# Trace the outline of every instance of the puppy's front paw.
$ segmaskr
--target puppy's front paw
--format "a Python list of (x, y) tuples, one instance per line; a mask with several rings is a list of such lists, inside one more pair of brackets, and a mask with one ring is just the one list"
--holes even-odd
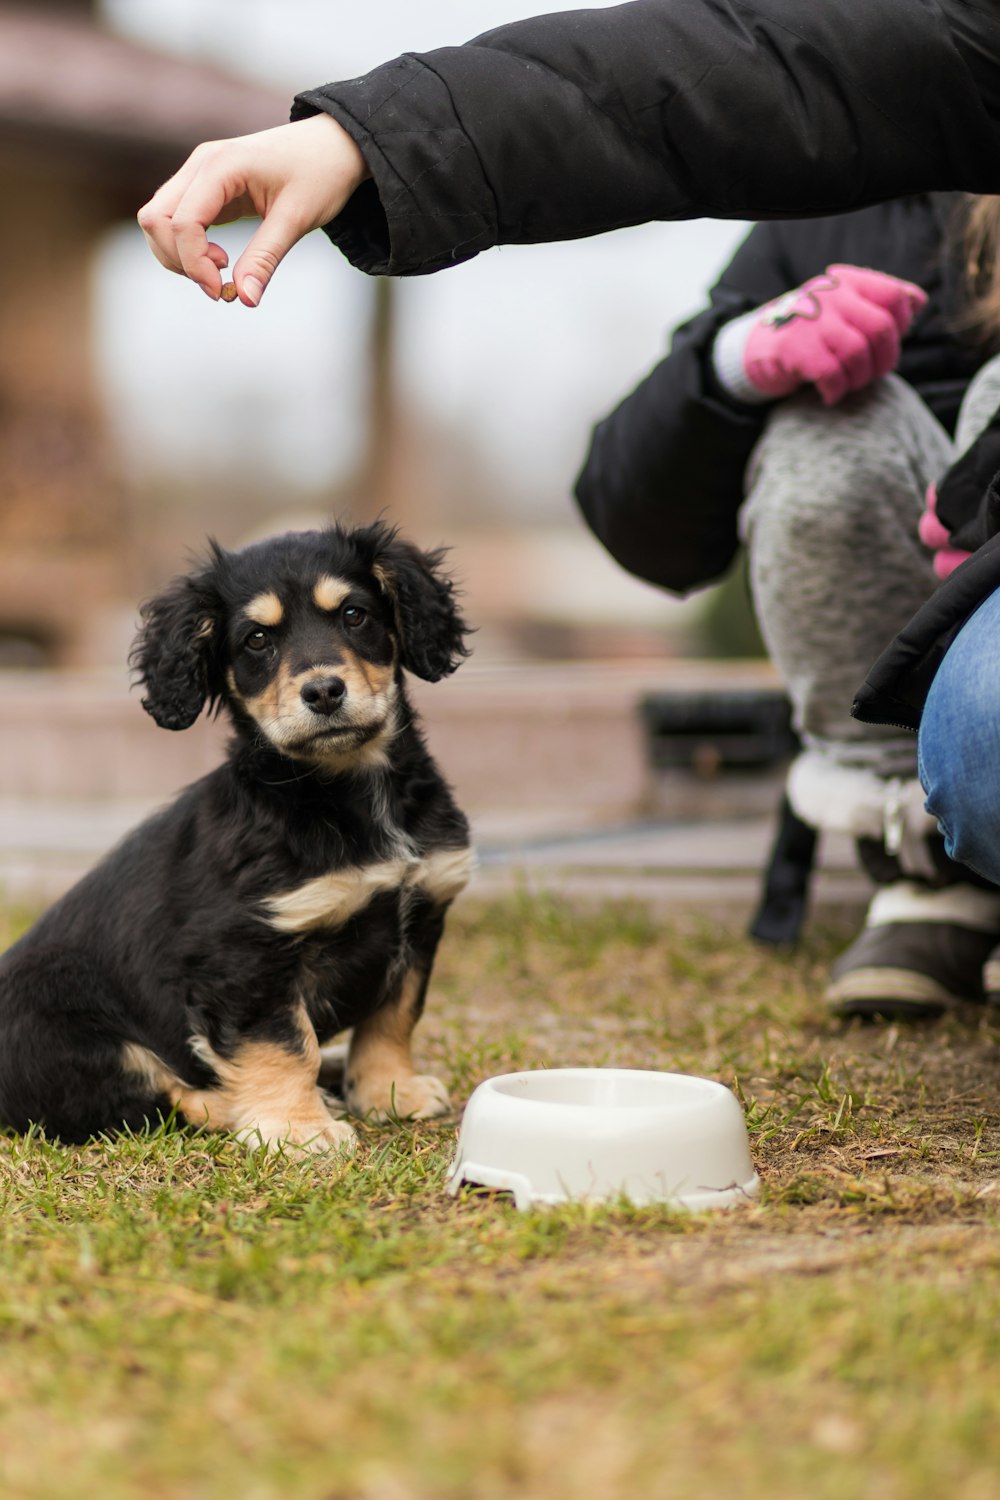
[(271, 1149), (291, 1148), (295, 1150), (317, 1153), (330, 1151), (353, 1152), (357, 1143), (355, 1130), (345, 1121), (334, 1119), (325, 1109), (313, 1115), (286, 1120), (260, 1120), (243, 1128), (238, 1137), (250, 1145), (263, 1145)]
[(429, 1119), (448, 1113), (451, 1108), (450, 1100), (444, 1084), (433, 1075), (412, 1075), (397, 1079), (361, 1080), (348, 1088), (347, 1104), (353, 1114), (378, 1121), (398, 1119)]
[(315, 1152), (322, 1152), (334, 1150), (346, 1153), (353, 1153), (357, 1145), (357, 1136), (352, 1126), (345, 1121), (333, 1119), (330, 1115), (315, 1134), (306, 1135), (304, 1139), (293, 1139), (286, 1137), (286, 1141), (299, 1149)]

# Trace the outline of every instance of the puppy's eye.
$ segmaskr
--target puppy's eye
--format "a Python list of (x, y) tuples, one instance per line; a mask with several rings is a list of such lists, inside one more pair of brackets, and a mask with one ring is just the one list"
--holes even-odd
[(244, 646), (249, 650), (253, 652), (260, 652), (266, 649), (269, 644), (269, 636), (264, 630), (258, 629), (254, 629), (247, 634), (244, 641)]
[(357, 606), (349, 606), (342, 611), (342, 620), (344, 625), (349, 628), (356, 628), (363, 624), (367, 617), (366, 611), (362, 608)]

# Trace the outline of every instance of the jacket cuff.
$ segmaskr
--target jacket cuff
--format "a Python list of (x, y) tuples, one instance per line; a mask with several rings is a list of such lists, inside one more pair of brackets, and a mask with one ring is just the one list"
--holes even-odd
[(762, 405), (773, 399), (759, 391), (748, 378), (744, 364), (744, 351), (752, 329), (760, 318), (760, 309), (757, 308), (725, 324), (716, 336), (712, 348), (712, 366), (716, 379), (724, 391), (736, 400), (748, 405)]
[(355, 266), (371, 275), (412, 275), (432, 272), (469, 259), (497, 242), (496, 203), (467, 133), (457, 115), (447, 87), (425, 60), (406, 54), (360, 78), (324, 85), (296, 96), (290, 116), (295, 121), (323, 111), (333, 117), (359, 146), (371, 173), (338, 216), (323, 228), (330, 239)]

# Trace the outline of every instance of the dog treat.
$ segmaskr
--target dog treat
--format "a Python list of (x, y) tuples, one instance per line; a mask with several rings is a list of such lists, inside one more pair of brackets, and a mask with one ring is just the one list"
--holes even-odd
[(235, 282), (223, 283), (221, 291), (221, 300), (228, 303), (237, 300), (238, 292)]

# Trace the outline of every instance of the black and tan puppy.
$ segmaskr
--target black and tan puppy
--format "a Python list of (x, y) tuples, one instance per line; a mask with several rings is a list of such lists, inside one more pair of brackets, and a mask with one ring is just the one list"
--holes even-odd
[(320, 1042), (352, 1028), (345, 1079), (346, 1104), (357, 1116), (433, 1116), (449, 1108), (443, 1084), (414, 1072), (410, 1048), (448, 905), (469, 877), (468, 826), (425, 747), (405, 692), (404, 669), (432, 682), (451, 672), (464, 654), (464, 625), (438, 553), (423, 554), (382, 525), (284, 535), (230, 554), (214, 546), (206, 564), (147, 604), (132, 656), (149, 714), (165, 729), (187, 729), (205, 707), (228, 710), (235, 731), (227, 761), (131, 834), (0, 959), (0, 1123), (22, 1130), (33, 1123), (70, 1142), (179, 1111), (196, 1124), (315, 1149), (350, 1144), (354, 1131), (329, 1112), (317, 1084)]

